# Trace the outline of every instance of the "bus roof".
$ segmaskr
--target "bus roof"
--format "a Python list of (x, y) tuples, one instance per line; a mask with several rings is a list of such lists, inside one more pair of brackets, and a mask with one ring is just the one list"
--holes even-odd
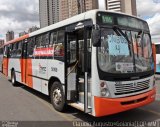
[(63, 26), (64, 26), (74, 23), (84, 20), (91, 19), (93, 20), (93, 24), (97, 23), (96, 22), (96, 15), (94, 15), (98, 12), (108, 12), (112, 13), (119, 14), (127, 16), (130, 16), (138, 19), (143, 21), (145, 21), (135, 16), (133, 16), (120, 12), (116, 12), (107, 10), (103, 10), (95, 9), (96, 10), (92, 10), (82, 13), (78, 15), (76, 15), (72, 17), (61, 21), (51, 25), (38, 30), (32, 33), (30, 33), (30, 37), (46, 32), (54, 29), (59, 28)]
[(160, 44), (160, 42), (154, 42), (153, 44), (157, 45)]
[(10, 41), (7, 42), (3, 45), (6, 45), (19, 41), (23, 40), (29, 37), (29, 34), (25, 34), (27, 35), (24, 35), (20, 37)]
[(93, 24), (97, 23), (96, 22), (96, 15), (94, 15), (98, 12), (108, 12), (118, 14), (120, 14), (133, 17), (143, 21), (145, 21), (137, 17), (133, 16), (120, 12), (116, 12), (107, 10), (103, 10), (95, 9), (96, 10), (91, 10), (80, 14), (64, 20), (51, 25), (40, 29), (31, 33), (27, 34), (23, 36), (10, 41), (4, 44), (5, 45), (6, 45), (19, 41), (23, 40), (30, 37), (44, 33), (52, 30), (55, 29), (74, 23), (84, 20), (91, 19), (93, 20)]

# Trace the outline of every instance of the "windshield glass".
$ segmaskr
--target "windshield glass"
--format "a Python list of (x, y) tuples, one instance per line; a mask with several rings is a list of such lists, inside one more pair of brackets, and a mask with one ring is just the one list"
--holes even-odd
[(132, 31), (122, 30), (118, 28), (112, 28), (114, 29), (108, 28), (101, 28), (101, 47), (98, 48), (98, 61), (100, 69), (105, 72), (114, 73), (132, 73), (143, 72), (148, 71), (153, 69), (153, 62), (152, 53), (151, 42), (149, 34), (142, 32), (143, 31), (138, 32)]

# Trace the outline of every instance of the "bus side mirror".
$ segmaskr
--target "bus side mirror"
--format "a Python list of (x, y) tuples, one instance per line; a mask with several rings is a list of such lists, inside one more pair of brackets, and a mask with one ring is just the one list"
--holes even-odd
[(95, 30), (95, 28), (92, 32), (92, 40), (93, 46), (98, 47), (100, 47), (101, 43), (101, 31), (99, 30)]

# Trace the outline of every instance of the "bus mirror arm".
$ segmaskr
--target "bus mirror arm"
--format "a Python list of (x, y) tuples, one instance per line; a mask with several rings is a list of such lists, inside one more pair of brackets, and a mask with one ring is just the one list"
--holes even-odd
[(101, 37), (101, 31), (99, 30), (93, 29), (92, 32), (92, 40), (93, 46), (98, 47), (102, 46), (101, 45), (101, 41), (100, 43)]

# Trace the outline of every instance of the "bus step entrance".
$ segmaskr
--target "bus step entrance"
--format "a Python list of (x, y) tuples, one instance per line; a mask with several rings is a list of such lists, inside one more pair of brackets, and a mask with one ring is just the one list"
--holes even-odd
[(87, 84), (86, 86), (84, 78), (79, 78), (78, 87), (78, 93), (79, 91), (78, 95), (79, 103), (85, 104), (84, 105), (84, 111), (87, 113), (91, 113), (91, 81), (92, 80), (88, 79)]

